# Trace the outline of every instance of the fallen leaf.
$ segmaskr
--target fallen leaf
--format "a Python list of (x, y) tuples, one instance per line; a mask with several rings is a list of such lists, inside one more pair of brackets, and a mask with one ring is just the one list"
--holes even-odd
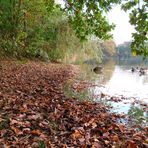
[(82, 136), (80, 132), (81, 131), (75, 130), (73, 134), (72, 135), (73, 140), (74, 139), (81, 138)]
[(145, 143), (147, 143), (148, 145), (148, 137), (145, 141)]
[(34, 135), (41, 135), (43, 133), (39, 130), (33, 130), (31, 133)]
[(97, 125), (94, 121), (92, 124), (92, 128), (96, 128), (97, 126)]
[(65, 145), (64, 143), (63, 148), (68, 148), (66, 144)]
[(115, 134), (112, 138), (113, 141), (118, 142), (119, 140), (118, 136), (116, 135)]
[(102, 147), (99, 141), (95, 141), (93, 144), (94, 148), (102, 148)]
[(22, 133), (19, 129), (15, 127), (11, 127), (11, 128), (15, 133), (17, 135), (23, 134)]
[(138, 148), (138, 147), (134, 141), (129, 141), (128, 143), (128, 147), (126, 148)]
[(107, 146), (110, 142), (106, 140), (104, 141)]
[(79, 138), (80, 143), (83, 143), (85, 140), (85, 138)]

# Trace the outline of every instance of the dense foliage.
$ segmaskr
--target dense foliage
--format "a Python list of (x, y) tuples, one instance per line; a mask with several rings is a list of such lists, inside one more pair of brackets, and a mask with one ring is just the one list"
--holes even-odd
[(134, 39), (131, 44), (131, 47), (134, 55), (144, 55), (144, 57), (148, 56), (148, 48), (147, 44), (148, 36), (148, 11), (147, 13), (148, 3), (147, 4), (146, 0), (143, 0), (140, 4), (140, 0), (135, 0), (131, 2), (130, 1), (123, 5), (122, 8), (126, 11), (131, 10), (130, 16), (130, 23), (135, 26), (135, 28), (136, 32), (132, 34), (132, 35)]
[(52, 1), (46, 1), (40, 0), (36, 1), (24, 0), (26, 1), (18, 0), (13, 1), (9, 0), (0, 0), (1, 12), (0, 10), (1, 15), (0, 28), (1, 28), (0, 32), (1, 38), (0, 42), (1, 46), (0, 55), (12, 56), (19, 58), (23, 57), (36, 58), (40, 58), (44, 60), (49, 60), (53, 61), (62, 60), (67, 60), (71, 59), (72, 55), (80, 55), (82, 56), (77, 58), (81, 59), (88, 57), (95, 56), (96, 59), (101, 60), (101, 51), (98, 46), (99, 44), (97, 40), (92, 40), (86, 41), (82, 43), (76, 36), (70, 24), (66, 15), (60, 9), (57, 5), (54, 5)]
[(111, 36), (109, 33), (114, 27), (112, 24), (110, 25), (105, 17), (105, 14), (112, 8), (114, 4), (119, 4), (121, 5), (123, 10), (128, 11), (129, 9), (130, 13), (130, 23), (135, 26), (136, 33), (133, 33), (133, 40), (131, 46), (132, 50), (135, 55), (143, 55), (145, 58), (148, 54), (148, 49), (146, 45), (145, 44), (148, 38), (148, 20), (147, 9), (148, 3), (144, 0), (141, 3), (140, 0), (127, 0), (126, 2), (121, 0), (106, 0), (108, 1), (100, 0), (94, 0), (90, 1), (86, 0), (79, 1), (73, 0), (65, 0), (65, 7), (68, 12), (71, 22), (72, 22), (77, 35), (82, 39), (84, 39), (88, 37), (86, 36), (90, 34), (94, 34), (98, 37), (102, 39), (106, 39), (110, 37)]
[(114, 41), (112, 40), (107, 40), (109, 41), (105, 41), (100, 44), (100, 46), (105, 56), (111, 57), (109, 56), (115, 56), (116, 54), (116, 45)]
[(143, 63), (147, 63), (148, 61), (146, 58), (145, 60), (139, 55), (135, 56), (135, 54), (131, 52), (131, 44), (133, 43), (129, 42), (124, 42), (124, 43), (119, 45), (116, 47), (118, 60), (119, 62), (125, 64), (125, 63), (134, 64)]
[[(146, 9), (148, 5), (145, 0), (141, 3), (137, 0), (129, 1), (122, 3), (122, 0), (91, 0), (93, 1), (83, 0), (80, 1), (76, 0), (63, 0), (65, 6), (61, 6), (57, 4), (55, 4), (55, 0), (40, 0), (36, 1), (24, 0), (0, 0), (0, 41), (1, 47), (0, 54), (3, 55), (18, 57), (39, 57), (48, 60), (64, 59), (67, 55), (81, 52), (88, 55), (88, 51), (91, 55), (95, 55), (98, 53), (97, 57), (101, 57), (101, 52), (98, 47), (98, 42), (96, 45), (91, 52), (89, 49), (91, 48), (85, 48), (94, 46), (94, 40), (91, 38), (94, 37), (97, 43), (99, 39), (103, 40), (111, 38), (112, 36), (110, 33), (115, 26), (113, 24), (109, 24), (105, 16), (111, 9), (115, 4), (121, 4), (123, 9), (126, 11), (130, 10), (130, 23), (135, 26), (137, 32), (133, 34), (134, 39), (132, 42), (131, 47), (135, 56), (136, 54), (147, 56), (148, 54), (148, 50), (144, 43), (147, 41), (148, 21), (147, 17), (148, 17)], [(85, 41), (86, 42), (82, 42), (77, 39)], [(89, 38), (89, 42), (87, 41)]]
[(130, 58), (132, 55), (130, 46), (131, 44), (131, 42), (126, 42), (117, 46), (117, 53), (119, 57), (122, 57), (126, 59), (126, 58)]
[[(140, 56), (135, 56), (135, 54), (131, 52), (131, 46), (132, 42), (125, 42), (121, 44), (119, 44), (116, 48), (118, 57), (119, 55), (119, 57), (123, 57), (126, 58), (124, 59), (133, 57), (136, 58)], [(148, 47), (148, 43), (146, 43), (146, 47)]]

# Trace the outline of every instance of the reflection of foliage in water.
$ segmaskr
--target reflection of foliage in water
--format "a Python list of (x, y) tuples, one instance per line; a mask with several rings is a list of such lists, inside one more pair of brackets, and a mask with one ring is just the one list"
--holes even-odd
[(110, 60), (106, 63), (103, 65), (103, 84), (104, 84), (110, 80), (112, 76), (115, 69), (115, 61), (112, 59)]
[[(79, 65), (80, 71), (80, 73), (77, 79), (78, 80), (83, 80), (87, 82), (94, 83), (98, 86), (96, 87), (103, 86), (99, 84), (106, 84), (111, 78), (115, 69), (115, 64), (116, 64), (114, 60), (111, 60), (102, 65), (103, 67), (103, 73), (101, 74), (95, 74), (92, 69), (96, 66), (92, 65), (83, 64)], [(112, 106), (112, 103), (115, 103), (113, 102), (108, 101), (104, 98), (97, 98), (96, 100), (95, 95), (99, 95), (99, 97), (100, 97), (101, 90), (100, 93), (96, 92), (95, 86), (84, 90), (79, 92), (72, 90), (71, 85), (72, 85), (74, 81), (73, 82), (66, 84), (64, 89), (67, 96), (77, 98), (80, 100), (87, 100), (105, 104), (107, 106)], [(148, 119), (148, 113), (144, 112), (141, 106), (137, 105), (131, 105), (130, 107), (130, 103), (125, 105), (127, 107), (127, 111), (129, 108), (128, 115), (131, 117), (132, 121), (131, 119), (128, 123), (129, 126), (132, 126), (136, 124), (144, 126), (147, 125)], [(123, 110), (123, 106), (122, 108), (119, 104), (120, 109)], [(113, 110), (112, 108), (111, 112), (115, 109), (113, 105)], [(125, 69), (126, 71), (126, 68)]]
[(92, 68), (93, 70), (93, 66), (92, 65), (82, 64), (78, 66), (80, 67), (80, 73), (78, 79), (83, 80), (94, 82), (95, 82), (96, 76), (97, 75), (93, 72)]
[[(72, 89), (72, 85), (76, 82), (73, 80), (71, 80), (67, 82), (64, 87), (64, 91), (67, 96), (76, 98), (80, 100), (87, 100), (92, 101), (93, 99), (92, 94), (90, 90), (91, 89), (85, 89), (79, 92), (76, 91)], [(79, 64), (79, 67), (80, 71), (79, 75), (76, 79), (81, 82), (81, 81), (85, 81), (89, 83), (90, 82), (95, 83), (96, 79), (96, 74), (92, 71), (93, 67), (92, 65), (83, 64)]]
[[(104, 64), (102, 64), (103, 69), (103, 73), (99, 74), (97, 74), (93, 72), (93, 68), (95, 67), (94, 65), (84, 64), (80, 64), (79, 66), (80, 72), (78, 78), (77, 76), (77, 80), (84, 81), (92, 83), (99, 85), (103, 83), (104, 84), (108, 81), (109, 81), (112, 76), (113, 72), (115, 68), (115, 61), (113, 60), (111, 60), (109, 61)], [(93, 88), (89, 88), (84, 90), (80, 92), (74, 92), (71, 87), (74, 82), (75, 81), (69, 81), (64, 87), (64, 88), (66, 95), (70, 96), (71, 97), (79, 98), (79, 100), (89, 100), (93, 101), (94, 99), (93, 94), (96, 94), (92, 91), (94, 90)]]
[[(106, 64), (101, 64), (103, 68), (103, 72), (98, 74), (97, 74), (93, 72), (93, 68), (96, 66), (93, 65), (81, 64), (79, 65), (80, 69), (80, 73), (78, 79), (83, 80), (85, 80), (91, 82), (95, 82), (99, 80), (99, 83), (104, 84), (111, 79), (113, 72), (115, 69), (115, 61), (113, 60), (111, 60), (105, 63)], [(99, 65), (95, 65), (97, 66)]]
[(71, 80), (67, 82), (64, 86), (64, 91), (66, 95), (66, 96), (78, 99), (80, 101), (88, 101), (100, 103), (106, 105), (107, 108), (110, 108), (111, 106), (111, 102), (109, 102), (105, 99), (102, 99), (98, 96), (97, 100), (96, 98), (94, 90), (95, 91), (93, 88), (94, 87), (93, 85), (85, 88), (80, 91), (76, 89), (73, 89), (72, 86), (74, 83), (73, 79), (71, 82)]
[(80, 92), (74, 91), (71, 86), (72, 86), (72, 83), (74, 82), (70, 81), (68, 83), (67, 81), (67, 85), (66, 83), (64, 87), (64, 91), (66, 95), (66, 96), (75, 98), (81, 101), (86, 101), (84, 100), (92, 101), (93, 99), (92, 98), (91, 91), (90, 93), (89, 89), (86, 89)]
[(147, 124), (148, 120), (148, 116), (147, 112), (144, 112), (142, 108), (139, 106), (137, 106), (131, 105), (130, 110), (129, 108), (128, 114), (132, 119), (131, 123), (129, 124), (133, 124), (133, 122), (136, 124), (143, 124), (141, 125)]

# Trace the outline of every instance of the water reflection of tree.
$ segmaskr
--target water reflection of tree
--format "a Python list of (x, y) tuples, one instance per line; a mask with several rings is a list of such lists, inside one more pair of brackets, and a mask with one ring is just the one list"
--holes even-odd
[(80, 64), (79, 67), (80, 71), (79, 76), (77, 79), (88, 81), (92, 82), (96, 82), (95, 81), (97, 75), (92, 71), (94, 70), (92, 70), (94, 66), (85, 64)]
[(112, 76), (115, 69), (115, 64), (116, 64), (114, 60), (112, 59), (110, 60), (106, 63), (103, 65), (103, 69), (104, 67), (103, 71), (103, 75), (102, 84), (104, 84), (110, 80)]
[(80, 67), (81, 71), (80, 73), (80, 77), (81, 79), (93, 82), (96, 82), (100, 84), (104, 84), (110, 80), (115, 69), (115, 61), (112, 59), (110, 60), (104, 64), (102, 64), (103, 70), (103, 72), (98, 74), (96, 74), (91, 70), (95, 67), (93, 65), (81, 64)]
[(148, 113), (143, 111), (142, 107), (140, 106), (136, 106), (132, 104), (131, 105), (131, 106), (128, 112), (128, 114), (131, 118), (131, 120), (129, 122), (129, 126), (136, 125), (134, 124), (139, 124), (143, 125), (147, 124), (148, 120)]

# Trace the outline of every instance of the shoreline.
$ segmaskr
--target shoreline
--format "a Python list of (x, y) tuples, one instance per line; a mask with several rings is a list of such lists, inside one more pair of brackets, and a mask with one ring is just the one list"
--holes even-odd
[(75, 77), (79, 73), (79, 69), (73, 65), (57, 64), (38, 62), (28, 62), (24, 64), (20, 63), (20, 64), (5, 62), (0, 70), (0, 136), (0, 146), (31, 147), (37, 147), (41, 144), (48, 148), (63, 147), (61, 148), (76, 147), (93, 147), (100, 148), (111, 147), (111, 146), (116, 148), (120, 146), (122, 148), (128, 147), (131, 148), (139, 146), (140, 147), (144, 147), (148, 144), (147, 137), (147, 127), (140, 127), (142, 132), (137, 131), (138, 127), (129, 129), (122, 123), (116, 122), (122, 118), (126, 118), (125, 116), (108, 112), (109, 108), (103, 104), (99, 103), (78, 100), (77, 98), (69, 97), (64, 94), (63, 87), (66, 81)]

